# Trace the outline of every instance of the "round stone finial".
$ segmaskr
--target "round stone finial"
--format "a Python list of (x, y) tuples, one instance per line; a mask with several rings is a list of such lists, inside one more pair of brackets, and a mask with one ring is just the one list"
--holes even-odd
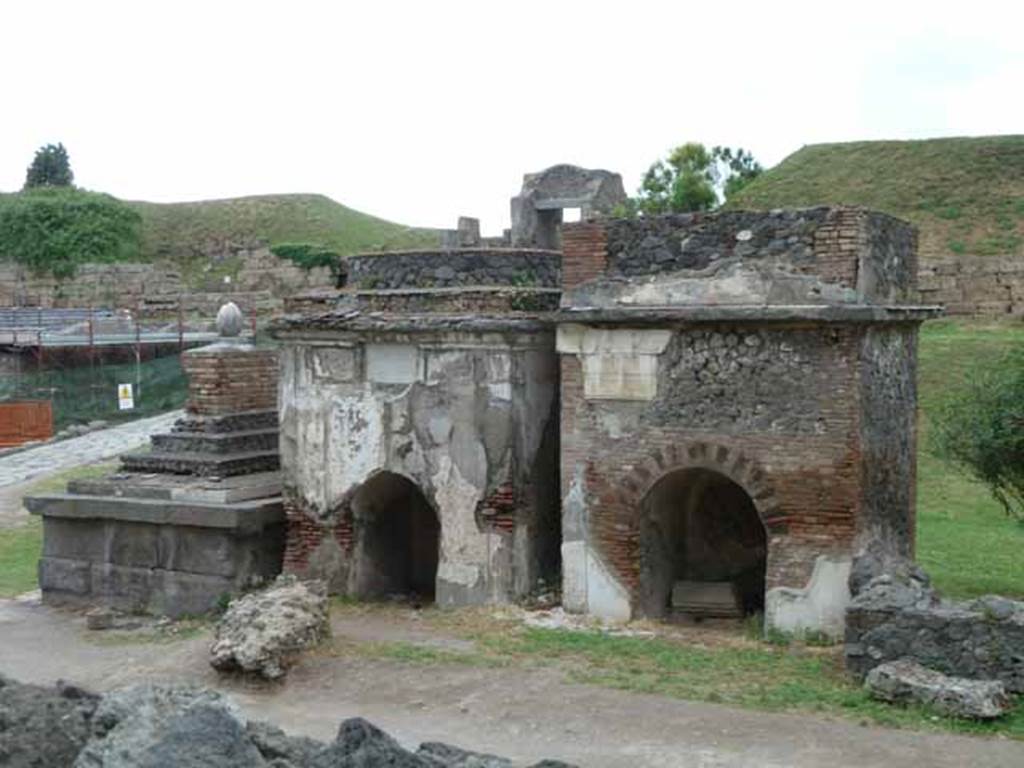
[(244, 319), (241, 311), (235, 303), (228, 302), (221, 306), (217, 314), (215, 323), (219, 335), (223, 337), (235, 337), (241, 334), (244, 323)]

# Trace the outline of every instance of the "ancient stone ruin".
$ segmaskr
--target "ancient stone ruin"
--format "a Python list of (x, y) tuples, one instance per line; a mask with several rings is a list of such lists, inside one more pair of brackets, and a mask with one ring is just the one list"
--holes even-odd
[(447, 606), (508, 600), (525, 595), (542, 579), (550, 583), (558, 577), (559, 492), (557, 482), (557, 362), (554, 355), (554, 327), (543, 315), (557, 306), (558, 253), (532, 249), (469, 249), (464, 251), (387, 254), (351, 258), (349, 289), (332, 313), (282, 323), (276, 332), (283, 345), (281, 364), (281, 445), (288, 527), (285, 570), (326, 580), (333, 591), (367, 599), (406, 593)]
[[(773, 629), (841, 636), (851, 595), (848, 582), (855, 553), (880, 547), (895, 558), (913, 557), (917, 327), (934, 309), (916, 305), (915, 230), (894, 218), (856, 208), (828, 207), (761, 213), (735, 211), (623, 219), (606, 215), (623, 196), (620, 178), (608, 172), (558, 166), (529, 177), (514, 202), (512, 248), (479, 238), (478, 226), (465, 219), (457, 248), (358, 255), (348, 260), (348, 283), (332, 310), (286, 317), (272, 329), (281, 346), (279, 392), (276, 354), (231, 337), (183, 356), (190, 381), (189, 416), (147, 452), (124, 457), (124, 472), (29, 502), (44, 517), (46, 544), (40, 570), (44, 597), (176, 614), (198, 611), (280, 569), (297, 576), (322, 579), (331, 592), (370, 599), (399, 595), (446, 606), (511, 601), (560, 584), (564, 608), (616, 620), (734, 618), (762, 614)], [(580, 206), (583, 221), (559, 226), (558, 211)], [(239, 318), (226, 309), (219, 321), (224, 333), (240, 331)]]
[(849, 596), (847, 581), (854, 552), (877, 539), (896, 552), (908, 556), (913, 550), (916, 332), (931, 310), (914, 307), (915, 237), (911, 227), (887, 216), (855, 208), (822, 208), (766, 213), (730, 212), (588, 222), (564, 227), (563, 286), (557, 341), (560, 358), (563, 596), (566, 608), (622, 619), (638, 616), (669, 618), (674, 614), (735, 615), (764, 610), (768, 625), (788, 631), (819, 631), (839, 637)]
[(560, 227), (565, 209), (579, 209), (581, 220), (588, 220), (612, 213), (616, 206), (625, 203), (627, 199), (620, 175), (604, 170), (590, 170), (571, 165), (555, 165), (541, 172), (525, 175), (521, 192), (511, 200), (511, 245), (518, 247), (535, 247), (556, 249), (560, 247)]
[(187, 414), (170, 433), (152, 436), (150, 450), (123, 456), (121, 471), (104, 478), (73, 480), (65, 492), (26, 498), (26, 506), (43, 519), (44, 541), (38, 576), (45, 603), (105, 607), (128, 612), (149, 612), (173, 617), (206, 613), (243, 590), (263, 583), (280, 572), (284, 537), (284, 514), (280, 496), (277, 407), (277, 353), (240, 338), (242, 319), (237, 307), (229, 303), (218, 315), (219, 342), (182, 353), (183, 366), (190, 382)]
[[(349, 264), (350, 284), (332, 312), (290, 318), (276, 326), (282, 345), (281, 444), (288, 531), (285, 570), (325, 579), (334, 591), (365, 598), (407, 593), (448, 606), (518, 598), (561, 576), (565, 608), (611, 618), (736, 617), (761, 612), (776, 629), (842, 634), (853, 553), (880, 540), (896, 555), (911, 556), (914, 536), (916, 327), (935, 310), (916, 306), (915, 230), (888, 216), (855, 208), (829, 207), (767, 213), (733, 212), (619, 219), (599, 215), (620, 199), (621, 181), (613, 174), (559, 166), (532, 177), (514, 202), (512, 242), (529, 248), (470, 247), (354, 257)], [(583, 207), (583, 221), (558, 227), (558, 210)]]

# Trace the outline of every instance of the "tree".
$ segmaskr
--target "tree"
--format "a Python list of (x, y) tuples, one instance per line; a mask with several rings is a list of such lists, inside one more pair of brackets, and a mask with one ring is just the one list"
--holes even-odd
[(732, 149), (728, 147), (717, 146), (711, 151), (719, 169), (719, 177), (722, 181), (722, 194), (724, 200), (728, 200), (763, 172), (763, 168), (756, 160), (750, 152), (741, 148)]
[(1024, 350), (1014, 350), (995, 365), (972, 379), (971, 384), (948, 397), (942, 404), (932, 425), (932, 441), (938, 455), (962, 467), (988, 487), (1008, 515), (1024, 522)]
[(644, 175), (639, 191), (628, 207), (632, 211), (650, 215), (673, 212), (689, 212), (710, 210), (741, 189), (761, 172), (762, 168), (750, 152), (743, 149), (718, 146), (709, 151), (703, 144), (691, 142), (674, 148), (666, 159), (655, 162)]
[(71, 170), (67, 151), (61, 142), (56, 145), (48, 144), (40, 148), (36, 153), (32, 163), (27, 171), (24, 189), (28, 189), (40, 187), (69, 187), (73, 185), (73, 174)]

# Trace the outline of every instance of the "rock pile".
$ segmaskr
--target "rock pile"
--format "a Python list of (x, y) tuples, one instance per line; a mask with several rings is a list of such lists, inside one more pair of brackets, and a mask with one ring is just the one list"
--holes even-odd
[(299, 581), (294, 576), (282, 575), (266, 591), (249, 594), (231, 602), (223, 617), (217, 622), (215, 640), (211, 650), (211, 665), (218, 670), (251, 672), (270, 680), (282, 678), (298, 653), (317, 644), (330, 635), (326, 584), (316, 581)]
[[(344, 720), (331, 744), (289, 735), (268, 723), (246, 720), (237, 707), (220, 693), (196, 687), (143, 684), (101, 696), (61, 683), (51, 689), (0, 678), (0, 764), (8, 768), (190, 768), (401, 768), (512, 768), (512, 761), (435, 742), (422, 744), (415, 753), (405, 749), (393, 738), (362, 718)], [(531, 768), (573, 768), (565, 763), (545, 759)]]
[(947, 716), (970, 719), (994, 719), (1006, 714), (1011, 707), (1011, 701), (1002, 682), (970, 680), (964, 678), (950, 677), (926, 668), (907, 659), (878, 665), (868, 673), (865, 683), (870, 694), (875, 698), (892, 703), (906, 704), (911, 702), (921, 704)]
[(993, 595), (966, 602), (942, 601), (931, 586), (927, 575), (912, 562), (869, 553), (855, 561), (849, 583), (853, 598), (846, 612), (845, 659), (848, 670), (865, 679), (872, 694), (889, 701), (916, 700), (951, 715), (975, 718), (998, 717), (1010, 707), (1006, 692), (1024, 694), (1024, 603)]

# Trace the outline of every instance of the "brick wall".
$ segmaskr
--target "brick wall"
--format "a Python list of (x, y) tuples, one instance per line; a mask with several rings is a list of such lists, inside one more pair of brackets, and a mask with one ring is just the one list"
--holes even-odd
[(202, 347), (182, 354), (182, 364), (189, 381), (189, 396), (186, 408), (189, 412), (204, 415), (220, 415), (247, 411), (277, 409), (278, 360), (276, 351), (242, 347), (232, 348)]
[(580, 283), (593, 278), (605, 271), (607, 267), (607, 237), (604, 223), (600, 221), (590, 221), (563, 225), (562, 234), (563, 255), (562, 260), (562, 288), (570, 288)]
[(831, 282), (835, 282), (850, 288), (855, 288), (857, 284), (858, 255), (865, 245), (866, 240), (862, 227), (863, 212), (856, 209), (838, 209), (831, 212), (827, 220), (814, 232), (814, 273)]
[[(804, 392), (792, 393), (807, 408), (813, 408), (814, 430), (803, 429), (805, 422), (779, 421), (776, 427), (759, 428), (740, 418), (732, 428), (725, 403), (707, 402), (723, 411), (717, 423), (698, 421), (691, 408), (675, 408), (668, 383), (668, 366), (662, 366), (659, 396), (653, 402), (585, 401), (581, 368), (577, 356), (562, 356), (562, 492), (565, 497), (578, 473), (584, 476), (590, 542), (625, 586), (636, 594), (640, 576), (640, 513), (644, 496), (660, 478), (677, 469), (700, 467), (715, 470), (738, 483), (751, 495), (768, 532), (767, 586), (805, 587), (818, 554), (851, 554), (863, 494), (859, 429), (858, 357), (862, 331), (849, 327), (828, 343), (819, 328), (791, 332), (786, 344), (798, 344), (804, 366), (823, 375), (804, 375)], [(745, 394), (752, 411), (783, 411), (786, 399), (775, 401), (772, 393), (759, 402), (758, 388), (751, 387)], [(770, 385), (772, 373), (765, 373), (760, 383)], [(804, 342), (794, 341), (793, 333), (804, 335)], [(615, 434), (606, 425), (615, 423)]]
[(318, 521), (301, 509), (293, 494), (286, 494), (284, 502), (287, 524), (287, 533), (283, 569), (285, 573), (305, 574), (309, 566), (311, 554), (328, 538), (333, 537), (343, 552), (347, 554), (351, 553), (353, 542), (353, 533), (352, 518), (350, 514), (338, 515), (329, 523)]

